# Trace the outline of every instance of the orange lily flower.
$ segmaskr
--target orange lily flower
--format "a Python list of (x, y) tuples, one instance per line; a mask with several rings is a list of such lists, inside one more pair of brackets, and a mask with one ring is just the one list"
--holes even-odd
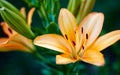
[[(21, 35), (10, 28), (7, 24), (8, 23), (2, 22), (1, 25), (3, 29), (4, 33), (8, 35), (8, 37), (4, 38), (0, 38), (0, 51), (4, 52), (14, 50), (20, 50), (28, 52), (31, 52), (31, 50), (34, 50), (34, 47), (32, 43), (32, 40), (29, 39)], [(35, 9), (36, 8), (32, 8), (29, 12), (27, 18), (27, 22), (29, 27), (30, 27), (32, 20), (31, 21), (33, 13)], [(25, 17), (26, 17), (25, 13), (25, 9), (23, 8), (22, 7), (21, 12), (24, 16)]]
[(72, 14), (72, 13), (68, 11), (69, 10), (62, 8), (59, 15), (59, 26), (61, 31), (63, 35), (63, 36), (55, 34), (47, 34), (40, 36), (36, 37), (35, 41), (34, 39), (34, 44), (39, 46), (51, 49), (63, 53), (59, 55), (56, 55), (56, 63), (59, 64), (64, 64), (73, 63), (77, 61), (81, 60), (85, 62), (99, 66), (101, 66), (105, 64), (103, 54), (99, 51), (101, 51), (107, 47), (113, 44), (117, 41), (120, 40), (120, 30), (113, 31), (109, 33), (102, 36), (98, 37), (102, 29), (104, 19), (104, 15), (101, 13), (95, 12), (91, 13), (83, 19), (83, 20), (78, 27), (75, 17)]

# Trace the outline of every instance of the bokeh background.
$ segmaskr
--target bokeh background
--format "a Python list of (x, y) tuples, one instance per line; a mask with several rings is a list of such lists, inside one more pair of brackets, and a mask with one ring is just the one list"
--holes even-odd
[[(10, 51), (12, 52), (0, 52), (0, 75), (51, 75), (49, 74), (53, 75), (49, 70), (49, 68), (48, 67), (46, 71), (46, 67), (41, 64), (39, 64), (36, 60), (38, 59), (32, 55), (28, 53), (15, 51)], [(101, 67), (94, 66), (83, 62), (79, 64), (81, 64), (80, 69), (79, 69), (81, 74), (79, 75), (120, 75), (120, 41), (109, 47), (103, 51), (101, 52), (104, 54), (105, 60), (106, 61), (105, 66)], [(96, 0), (95, 6), (94, 7), (92, 11), (101, 12), (103, 12), (105, 16), (104, 26), (101, 35), (102, 35), (113, 30), (117, 30), (120, 29), (120, 0)], [(22, 7), (26, 7), (28, 11), (29, 8), (25, 2), (23, 1), (25, 0), (6, 0), (8, 1), (14, 5), (19, 9)], [(33, 20), (33, 25), (39, 25), (40, 27), (41, 22), (39, 17), (35, 14)], [(68, 3), (68, 0), (60, 0), (61, 4), (61, 8), (64, 7), (66, 7)], [(0, 37), (4, 37), (7, 36), (3, 34), (1, 27), (0, 28)], [(0, 23), (2, 20), (0, 15), (0, 17)]]

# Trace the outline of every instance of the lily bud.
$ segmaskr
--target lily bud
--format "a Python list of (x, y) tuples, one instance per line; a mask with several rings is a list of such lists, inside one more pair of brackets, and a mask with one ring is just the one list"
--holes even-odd
[(1, 6), (0, 11), (0, 13), (4, 21), (13, 29), (20, 34), (30, 39), (33, 39), (35, 35), (34, 34), (28, 26), (26, 20), (26, 18), (25, 20), (23, 16), (19, 11), (18, 13), (17, 9), (10, 4), (8, 3), (4, 0), (5, 1), (1, 0), (0, 3), (0, 8)]
[(68, 7), (67, 5), (68, 10), (72, 12), (73, 15), (74, 13), (74, 15), (77, 19), (77, 23), (79, 24), (84, 17), (88, 14), (89, 14), (89, 13), (92, 9), (94, 5), (95, 1), (96, 0), (69, 0)]
[(79, 11), (76, 17), (77, 18), (77, 22), (80, 23), (83, 18), (90, 13), (94, 5), (95, 1), (96, 0), (81, 0), (80, 10)]

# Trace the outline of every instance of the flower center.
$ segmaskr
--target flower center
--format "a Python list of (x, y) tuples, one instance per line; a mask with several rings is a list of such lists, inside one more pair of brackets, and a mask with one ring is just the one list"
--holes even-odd
[(75, 50), (76, 42), (72, 40), (71, 41), (68, 37), (66, 33), (64, 36), (70, 45), (71, 47), (70, 53), (71, 51), (71, 57), (75, 59), (76, 59), (76, 51)]
[(69, 43), (71, 47), (71, 51), (70, 49), (71, 53), (71, 57), (75, 59), (77, 59), (79, 56), (82, 57), (84, 53), (86, 48), (86, 44), (89, 37), (88, 33), (86, 33), (85, 34), (84, 29), (85, 28), (81, 27), (81, 32), (75, 30), (75, 33), (76, 41), (70, 40), (68, 36), (67, 35), (66, 33), (64, 36)]
[[(81, 27), (81, 32), (79, 36), (78, 37), (80, 40), (80, 44), (79, 42), (77, 46), (80, 46), (78, 50), (77, 55), (80, 55), (78, 56), (82, 57), (84, 53), (86, 48), (86, 44), (89, 37), (87, 32), (86, 34), (84, 31), (84, 29), (85, 28)], [(77, 41), (77, 40), (76, 39), (76, 41)], [(79, 41), (79, 40), (78, 39), (78, 41)]]

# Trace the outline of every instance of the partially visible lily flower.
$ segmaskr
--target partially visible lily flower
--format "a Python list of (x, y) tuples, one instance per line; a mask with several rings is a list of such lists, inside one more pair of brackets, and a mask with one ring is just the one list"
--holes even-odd
[[(0, 51), (4, 52), (14, 50), (21, 50), (26, 52), (30, 52), (35, 49), (34, 48), (34, 47), (32, 43), (32, 40), (29, 39), (21, 35), (10, 28), (7, 24), (8, 23), (2, 22), (1, 25), (5, 34), (9, 35), (8, 36), (7, 38), (0, 38)], [(35, 9), (36, 8), (32, 8), (29, 12), (27, 18), (25, 14), (25, 9), (23, 8), (22, 7), (21, 12), (27, 20), (28, 26), (30, 27), (32, 20), (31, 21), (33, 13)]]
[(34, 44), (38, 46), (39, 46), (51, 49), (63, 53), (59, 55), (56, 55), (56, 63), (59, 64), (66, 64), (73, 63), (77, 61), (81, 60), (85, 62), (99, 66), (103, 66), (105, 62), (104, 59), (103, 54), (99, 51), (101, 51), (109, 46), (113, 44), (119, 40), (120, 40), (120, 30), (113, 31), (102, 36), (98, 37), (102, 29), (104, 19), (104, 15), (101, 13), (95, 12), (91, 13), (83, 19), (83, 20), (78, 26), (75, 18), (68, 10), (63, 8), (64, 9), (61, 9), (59, 16), (59, 26), (61, 31), (63, 35), (63, 36), (55, 34), (47, 34), (40, 36), (36, 37), (35, 41), (34, 39)]

